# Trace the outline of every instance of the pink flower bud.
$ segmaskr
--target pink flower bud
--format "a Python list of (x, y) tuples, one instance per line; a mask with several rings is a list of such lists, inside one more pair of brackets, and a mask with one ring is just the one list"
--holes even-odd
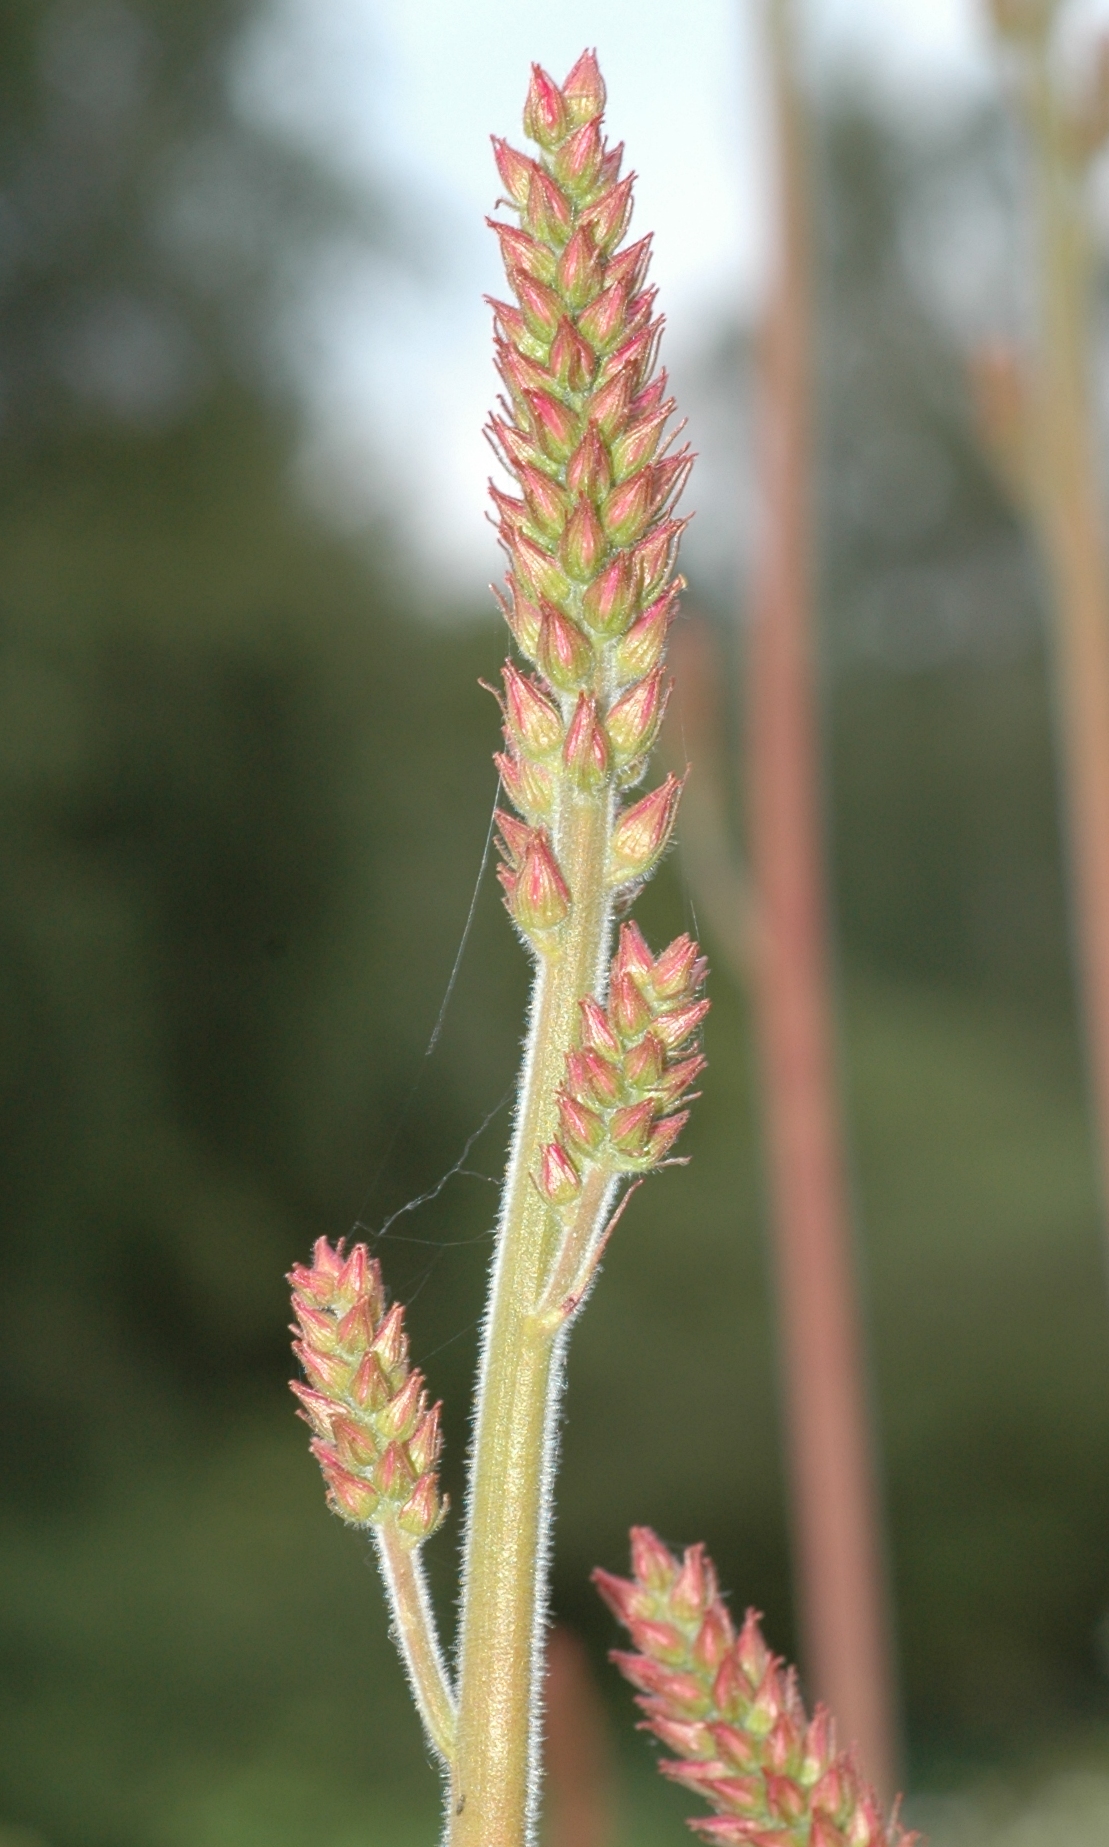
[(618, 635), (626, 623), (634, 604), (634, 581), (631, 565), (626, 556), (617, 555), (583, 593), (582, 613), (590, 627), (601, 636)]
[[(570, 320), (564, 317), (560, 323), (550, 349), (550, 369), (562, 388), (579, 394), (585, 391), (592, 381), (596, 370), (596, 355)], [(568, 479), (568, 483), (573, 489), (574, 483)]]
[[(724, 1722), (718, 1722), (711, 1725), (711, 1734), (715, 1751), (730, 1768), (747, 1769), (758, 1762), (758, 1750), (755, 1741), (739, 1728)], [(720, 1679), (718, 1674), (713, 1687), (713, 1698), (716, 1705), (722, 1705), (719, 1695)], [(744, 1698), (749, 1690), (744, 1682)]]
[(600, 789), (607, 777), (610, 765), (609, 750), (603, 727), (598, 722), (595, 697), (582, 692), (568, 729), (563, 749), (563, 761), (577, 785), (584, 790)]
[(606, 729), (617, 766), (622, 767), (643, 757), (649, 752), (657, 736), (672, 685), (659, 668), (632, 687), (617, 700), (606, 716)]
[(624, 1068), (628, 1082), (637, 1090), (647, 1091), (653, 1089), (662, 1081), (665, 1065), (665, 1050), (655, 1033), (648, 1031), (626, 1054)]
[(643, 612), (621, 638), (615, 652), (614, 667), (618, 683), (624, 684), (649, 672), (658, 664), (662, 657), (670, 624), (677, 611), (679, 592), (685, 587), (684, 580), (678, 577), (665, 593)]
[(648, 1614), (652, 1600), (641, 1585), (615, 1576), (597, 1567), (591, 1574), (591, 1579), (604, 1601), (623, 1624)]
[(347, 1354), (361, 1354), (373, 1339), (375, 1320), (372, 1303), (364, 1298), (350, 1308), (334, 1326), (339, 1345)]
[(656, 1106), (652, 1100), (648, 1099), (618, 1110), (614, 1114), (609, 1125), (609, 1138), (612, 1144), (622, 1155), (636, 1157), (642, 1155), (647, 1149), (650, 1133), (656, 1117)]
[(594, 50), (586, 50), (581, 54), (562, 85), (562, 95), (572, 121), (578, 123), (597, 117), (604, 111), (606, 91)]
[(344, 1466), (355, 1471), (376, 1462), (381, 1451), (370, 1429), (349, 1416), (339, 1415), (333, 1418), (331, 1436), (335, 1448)]
[(604, 1142), (605, 1128), (603, 1119), (581, 1102), (564, 1091), (559, 1098), (559, 1111), (561, 1138), (570, 1148), (588, 1156), (596, 1153)]
[(540, 1159), (539, 1189), (552, 1205), (560, 1207), (572, 1204), (577, 1198), (581, 1190), (581, 1177), (576, 1166), (568, 1153), (557, 1141), (544, 1146)]
[(646, 277), (651, 255), (652, 235), (648, 234), (641, 239), (610, 257), (606, 266), (606, 278), (610, 285), (617, 285), (627, 288), (629, 299), (641, 290)]
[[(517, 345), (503, 342), (495, 346), (495, 362), (501, 377), (516, 403), (527, 409), (529, 405), (529, 394), (542, 391), (550, 382), (545, 371)], [(531, 337), (525, 330), (523, 338), (530, 343)], [(534, 442), (529, 442), (529, 451), (534, 449)], [(532, 456), (538, 463), (542, 457)]]
[(681, 782), (670, 773), (665, 782), (624, 812), (615, 827), (612, 844), (613, 877), (617, 883), (644, 878), (655, 868), (669, 841), (681, 792)]
[(654, 464), (651, 470), (652, 490), (652, 511), (655, 515), (672, 506), (681, 495), (693, 465), (694, 457), (687, 447), (681, 451)]
[(678, 1573), (678, 1563), (651, 1528), (637, 1526), (632, 1528), (630, 1536), (632, 1569), (637, 1582), (655, 1591), (669, 1591)]
[(511, 269), (508, 276), (520, 304), (520, 308), (529, 329), (537, 338), (547, 343), (552, 340), (561, 316), (561, 302), (554, 290), (521, 269)]
[(532, 163), (531, 181), (523, 217), (530, 231), (544, 242), (558, 246), (564, 244), (572, 229), (573, 217), (570, 205), (551, 176), (537, 163)]
[(410, 1461), (420, 1476), (433, 1467), (438, 1461), (442, 1445), (440, 1425), (442, 1405), (436, 1402), (423, 1416), (407, 1445)]
[(645, 600), (654, 598), (671, 570), (680, 536), (689, 520), (667, 520), (649, 533), (635, 549), (634, 556), (639, 579), (641, 597)]
[(397, 1514), (397, 1523), (402, 1531), (418, 1541), (427, 1540), (440, 1523), (446, 1511), (446, 1502), (440, 1500), (436, 1478), (433, 1473), (427, 1473), (420, 1478)]
[(504, 792), (532, 825), (549, 818), (553, 809), (553, 781), (548, 771), (528, 758), (508, 753), (495, 753), (494, 758)]
[(330, 1314), (311, 1306), (299, 1297), (294, 1297), (293, 1303), (301, 1334), (314, 1353), (321, 1355), (334, 1353), (341, 1345), (335, 1321)]
[(412, 1370), (399, 1391), (394, 1395), (377, 1420), (378, 1427), (386, 1439), (404, 1442), (412, 1435), (426, 1408), (423, 1377), (418, 1370)]
[(614, 441), (612, 448), (613, 467), (617, 480), (623, 480), (651, 461), (657, 450), (669, 412), (656, 412), (632, 424)]
[(504, 140), (494, 135), (491, 139), (499, 175), (512, 203), (521, 209), (525, 206), (535, 164), (530, 158), (513, 148)]
[(697, 944), (687, 933), (672, 942), (656, 959), (652, 973), (652, 984), (656, 996), (663, 1000), (674, 1000), (695, 988), (704, 972)]
[(632, 381), (627, 372), (621, 372), (606, 383), (593, 395), (590, 404), (590, 416), (606, 439), (611, 440), (624, 425), (632, 392)]
[(583, 496), (579, 499), (567, 524), (560, 552), (562, 563), (568, 575), (577, 582), (587, 582), (592, 579), (608, 549), (600, 520), (592, 502)]
[(302, 1384), (298, 1381), (290, 1381), (290, 1388), (297, 1398), (301, 1408), (298, 1413), (309, 1425), (315, 1435), (327, 1438), (331, 1436), (331, 1420), (336, 1410), (335, 1402), (324, 1394)]
[(511, 471), (518, 472), (521, 467), (537, 465), (534, 446), (523, 433), (495, 416), (491, 416), (486, 433), (499, 459), (503, 460)]
[(602, 161), (600, 183), (604, 186), (609, 186), (618, 178), (624, 152), (624, 144), (620, 143), (611, 149), (606, 149)]
[(313, 1449), (321, 1466), (328, 1489), (328, 1496), (334, 1510), (349, 1524), (364, 1525), (370, 1522), (379, 1506), (380, 1496), (372, 1484), (343, 1467), (337, 1456), (326, 1454), (322, 1445), (312, 1445)]
[(691, 1651), (691, 1659), (713, 1677), (735, 1639), (732, 1625), (722, 1602), (718, 1599), (710, 1605), (702, 1621)]
[(712, 1759), (715, 1748), (712, 1730), (703, 1722), (656, 1718), (651, 1721), (651, 1729), (667, 1747), (687, 1759)]
[(318, 1391), (329, 1394), (340, 1394), (344, 1392), (350, 1380), (352, 1368), (349, 1362), (340, 1355), (322, 1355), (303, 1342), (293, 1341), (293, 1351), (312, 1384)]
[(581, 1018), (581, 1038), (584, 1049), (598, 1052), (601, 1056), (614, 1060), (620, 1056), (620, 1044), (603, 1010), (594, 998), (588, 997), (579, 1003)]
[(407, 1498), (415, 1484), (415, 1474), (402, 1443), (395, 1441), (389, 1443), (373, 1474), (374, 1485), (384, 1498), (403, 1501)]
[[(592, 678), (596, 663), (592, 645), (580, 629), (554, 605), (546, 602), (542, 605), (542, 617), (537, 656), (540, 667), (553, 686), (565, 692), (577, 691)], [(569, 732), (564, 747), (564, 757), (571, 747)]]
[(568, 1053), (566, 1059), (567, 1089), (579, 1099), (599, 1108), (611, 1108), (621, 1100), (622, 1087), (618, 1068), (596, 1051), (576, 1051)]
[(713, 1701), (716, 1708), (726, 1719), (733, 1718), (738, 1720), (745, 1715), (754, 1692), (754, 1688), (746, 1676), (734, 1649), (725, 1656), (718, 1670), (713, 1683)]
[(583, 336), (597, 352), (605, 354), (616, 348), (625, 333), (625, 320), (628, 297), (627, 286), (609, 280), (601, 292), (596, 294), (579, 318), (578, 325)]
[(817, 1703), (805, 1737), (802, 1774), (807, 1783), (814, 1784), (829, 1766), (836, 1755), (835, 1723), (829, 1710), (823, 1703)]
[(559, 927), (569, 915), (571, 906), (570, 895), (560, 870), (545, 829), (533, 829), (509, 899), (510, 909), (520, 927), (529, 938), (542, 937)]
[(350, 1385), (350, 1397), (353, 1403), (366, 1412), (376, 1412), (383, 1408), (390, 1398), (392, 1388), (376, 1355), (372, 1351), (364, 1355)]
[(682, 1632), (671, 1624), (656, 1620), (631, 1616), (625, 1622), (632, 1640), (638, 1650), (667, 1665), (672, 1665), (682, 1662), (687, 1654), (687, 1644)]
[(696, 1053), (670, 1067), (657, 1082), (657, 1092), (664, 1107), (671, 1108), (684, 1095), (706, 1067), (707, 1061), (700, 1053)]
[(554, 155), (553, 168), (558, 179), (576, 198), (587, 196), (600, 179), (603, 151), (599, 122), (595, 118), (585, 122), (575, 129)]
[(808, 1847), (848, 1847), (847, 1838), (824, 1813), (818, 1812), (813, 1819), (810, 1830)]
[(566, 474), (567, 487), (576, 495), (585, 495), (597, 501), (611, 486), (612, 472), (607, 448), (595, 425), (590, 421), (578, 446), (567, 463)]
[(683, 1111), (674, 1115), (665, 1117), (658, 1121), (649, 1136), (646, 1151), (647, 1165), (656, 1166), (665, 1161), (689, 1118), (689, 1111)]
[(700, 1681), (694, 1676), (671, 1669), (650, 1658), (613, 1651), (610, 1657), (630, 1681), (644, 1693), (656, 1695), (664, 1700), (671, 1714), (676, 1717), (700, 1717), (709, 1709), (708, 1696)]
[(408, 1339), (404, 1327), (404, 1312), (402, 1303), (394, 1303), (385, 1316), (377, 1332), (372, 1350), (390, 1382), (408, 1366)]
[(805, 1814), (807, 1803), (805, 1794), (796, 1782), (784, 1775), (767, 1774), (764, 1779), (765, 1798), (768, 1809), (775, 1820), (788, 1825), (797, 1821)]
[(573, 504), (563, 488), (546, 474), (533, 466), (524, 466), (519, 469), (518, 478), (524, 494), (527, 509), (535, 526), (547, 537), (558, 537), (563, 531)]
[(615, 544), (622, 546), (633, 545), (643, 534), (651, 517), (653, 488), (652, 471), (646, 469), (629, 479), (618, 484), (603, 504), (601, 515), (605, 531)]
[(507, 580), (512, 600), (507, 600), (497, 588), (493, 586), (493, 593), (503, 616), (521, 652), (531, 660), (535, 659), (540, 626), (540, 615), (538, 607), (528, 599), (511, 575)]
[(580, 439), (580, 420), (574, 413), (547, 392), (528, 390), (524, 394), (536, 440), (544, 453), (557, 463), (567, 460)]
[(502, 671), (505, 688), (505, 715), (510, 734), (525, 753), (541, 758), (553, 753), (561, 744), (563, 732), (562, 721), (557, 708), (544, 695), (534, 681), (521, 674), (510, 662), (506, 662)]
[(587, 226), (579, 225), (571, 235), (558, 262), (555, 284), (564, 301), (575, 311), (581, 309), (597, 295), (602, 285), (603, 269), (599, 251)]
[(622, 924), (619, 935), (617, 952), (613, 962), (613, 977), (632, 976), (641, 981), (650, 979), (654, 966), (654, 960), (640, 929), (633, 919)]
[(543, 285), (549, 285), (555, 280), (558, 261), (548, 247), (521, 229), (487, 217), (486, 224), (498, 236), (503, 264), (511, 276), (518, 274), (527, 276)]
[(615, 183), (592, 205), (580, 215), (579, 224), (588, 224), (600, 249), (606, 253), (614, 249), (624, 234), (631, 216), (634, 175), (630, 174), (622, 180)]
[(523, 127), (526, 135), (547, 150), (552, 150), (564, 139), (571, 125), (562, 93), (547, 72), (537, 64), (533, 64), (531, 80), (523, 117)]
[(670, 1012), (660, 1013), (655, 1017), (653, 1029), (669, 1051), (674, 1052), (695, 1032), (710, 1009), (709, 1000), (702, 1000)]
[(629, 975), (613, 975), (610, 987), (609, 1010), (614, 1025), (621, 1036), (628, 1040), (636, 1038), (646, 1030), (652, 1019), (651, 1011), (637, 983)]

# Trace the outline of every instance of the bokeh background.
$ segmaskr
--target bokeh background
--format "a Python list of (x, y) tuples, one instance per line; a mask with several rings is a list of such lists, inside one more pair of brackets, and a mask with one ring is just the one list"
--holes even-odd
[[(537, 4), (277, 0), (7, 0), (0, 15), (0, 1120), (5, 1319), (0, 1510), (0, 1843), (5, 1847), (411, 1847), (434, 1839), (437, 1799), (363, 1545), (329, 1516), (289, 1399), (284, 1272), (316, 1236), (367, 1226), (410, 1317), (416, 1356), (446, 1402), (447, 1482), (458, 1505), (475, 1347), (527, 976), (484, 864), (497, 714), (478, 686), (504, 652), (483, 584), (499, 567), (482, 509), (481, 413), (494, 388), (481, 290), (495, 285), (487, 131), (514, 132), (531, 55), (562, 71), (595, 42), (641, 183), (638, 225), (656, 228), (672, 367), (702, 458), (686, 574), (736, 668), (749, 535), (751, 349), (768, 249), (757, 20), (740, 2)], [(823, 667), (844, 1076), (886, 1498), (912, 1802), (937, 1842), (1091, 1843), (1109, 1838), (1109, 1309), (1070, 970), (1040, 580), (1029, 540), (976, 442), (964, 369), (975, 341), (1024, 331), (1031, 307), (1022, 166), (984, 26), (972, 5), (813, 0), (805, 12), (822, 234)], [(594, 1563), (619, 1567), (632, 1520), (710, 1543), (738, 1603), (757, 1602), (776, 1647), (794, 1649), (773, 1336), (746, 1004), (721, 971), (706, 1039), (711, 1068), (679, 1169), (645, 1187), (626, 1218), (572, 1352), (555, 1561), (555, 1611), (585, 1638), (614, 1717), (627, 1842), (680, 1841), (687, 1801), (657, 1784), (604, 1651), (614, 1637), (587, 1584)], [(692, 918), (677, 855), (640, 905), (655, 941)], [(444, 1622), (452, 1620), (457, 1519), (431, 1548)]]

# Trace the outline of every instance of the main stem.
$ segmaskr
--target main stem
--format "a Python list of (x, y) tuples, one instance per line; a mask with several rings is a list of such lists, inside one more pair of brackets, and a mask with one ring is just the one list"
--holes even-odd
[(760, 477), (763, 490), (763, 531), (748, 650), (750, 851), (756, 910), (752, 968), (754, 1005), (761, 1057), (769, 1188), (776, 1260), (801, 1627), (813, 1690), (832, 1707), (846, 1741), (856, 1743), (880, 1792), (891, 1794), (896, 1750), (884, 1572), (839, 1114), (822, 851), (821, 771), (812, 624), (811, 540), (812, 402), (808, 180), (802, 105), (796, 92), (787, 4), (772, 0), (769, 19), (778, 122), (781, 254), (763, 350)]
[(614, 809), (610, 791), (589, 799), (566, 793), (554, 844), (573, 902), (558, 955), (537, 968), (515, 1131), (508, 1168), (479, 1381), (464, 1567), (457, 1735), (449, 1802), (448, 1847), (519, 1847), (533, 1839), (538, 1797), (539, 1685), (542, 1666), (555, 1418), (561, 1370), (562, 1337), (536, 1314), (555, 1254), (555, 1219), (533, 1180), (542, 1146), (558, 1136), (557, 1093), (564, 1076), (566, 1054), (576, 1039), (579, 1000), (599, 991), (611, 927), (605, 875)]
[(1072, 921), (1082, 994), (1103, 1217), (1109, 1237), (1109, 559), (1098, 494), (1092, 410), (1095, 398), (1089, 371), (1088, 233), (1084, 224), (1079, 174), (1063, 143), (1067, 131), (1045, 44), (1038, 52), (1032, 72), (1031, 110), (1042, 284), (1040, 346), (1035, 419), (1039, 504), (1055, 614), (1057, 705), (1064, 766), (1064, 794), (1072, 889)]

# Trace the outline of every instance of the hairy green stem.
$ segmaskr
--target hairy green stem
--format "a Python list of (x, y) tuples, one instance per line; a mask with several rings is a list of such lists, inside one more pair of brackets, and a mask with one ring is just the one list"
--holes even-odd
[[(558, 955), (540, 962), (536, 975), (517, 1115), (497, 1245), (478, 1392), (464, 1569), (457, 1739), (452, 1776), (447, 1839), (450, 1847), (516, 1847), (533, 1838), (538, 1794), (538, 1700), (546, 1594), (546, 1556), (550, 1525), (555, 1413), (560, 1383), (563, 1333), (536, 1312), (557, 1255), (558, 1225), (533, 1180), (541, 1148), (558, 1134), (557, 1095), (577, 1029), (579, 1001), (600, 989), (610, 936), (611, 903), (605, 887), (614, 800), (608, 790), (593, 798), (566, 794), (554, 841), (573, 902)], [(597, 1217), (604, 1209), (605, 1189), (597, 1189)]]
[(455, 1703), (441, 1655), (420, 1552), (391, 1520), (374, 1527), (374, 1539), (393, 1620), (394, 1636), (406, 1668), (413, 1695), (430, 1744), (446, 1765), (454, 1754), (456, 1722)]

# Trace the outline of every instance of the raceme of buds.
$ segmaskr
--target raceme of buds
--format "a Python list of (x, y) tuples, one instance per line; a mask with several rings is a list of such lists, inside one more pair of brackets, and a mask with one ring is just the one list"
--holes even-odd
[[(559, 857), (565, 816), (584, 801), (607, 802), (640, 778), (659, 729), (669, 690), (662, 657), (681, 582), (672, 575), (683, 522), (672, 514), (692, 461), (687, 445), (672, 453), (665, 432), (675, 408), (655, 364), (662, 324), (646, 281), (651, 239), (621, 245), (631, 212), (631, 177), (620, 178), (621, 148), (610, 149), (601, 135), (605, 90), (593, 53), (584, 53), (562, 85), (534, 66), (524, 114), (525, 133), (539, 146), (536, 159), (495, 138), (493, 154), (514, 221), (490, 221), (498, 238), (512, 299), (493, 302), (496, 363), (506, 391), (486, 433), (517, 488), (491, 487), (495, 519), (509, 565), (505, 593), (495, 593), (514, 639), (536, 677), (508, 663), (504, 676), (505, 751), (497, 759), (503, 790), (537, 838), (530, 848), (501, 830), (507, 905), (533, 949), (557, 956), (574, 897)], [(610, 888), (632, 888), (651, 873), (666, 847), (681, 786), (671, 777), (662, 789), (616, 814), (607, 876)]]
[(837, 1751), (833, 1721), (823, 1706), (808, 1720), (792, 1673), (767, 1649), (755, 1611), (749, 1611), (738, 1635), (719, 1593), (714, 1569), (702, 1546), (692, 1546), (677, 1560), (649, 1528), (632, 1529), (632, 1579), (623, 1579), (598, 1569), (592, 1576), (601, 1595), (629, 1633), (636, 1652), (614, 1652), (612, 1658), (637, 1691), (646, 1726), (676, 1755), (659, 1763), (663, 1774), (704, 1798), (717, 1814), (690, 1824), (704, 1840), (744, 1847), (908, 1847), (920, 1837), (903, 1832), (895, 1817), (885, 1819), (874, 1791), (863, 1781), (852, 1751)]
[(608, 1175), (644, 1173), (665, 1161), (689, 1113), (680, 1107), (705, 1065), (695, 1038), (709, 1004), (698, 997), (706, 966), (691, 938), (683, 935), (655, 959), (634, 923), (624, 923), (611, 969), (607, 1009), (591, 996), (580, 1003), (579, 1045), (568, 1054), (559, 1105), (561, 1140), (545, 1147), (536, 1184), (554, 1208), (573, 1209), (588, 1168), (599, 1167)]
[(289, 1277), (296, 1320), (293, 1348), (308, 1380), (290, 1385), (313, 1432), (311, 1447), (324, 1473), (329, 1504), (348, 1523), (364, 1527), (390, 1522), (413, 1544), (419, 1544), (436, 1529), (446, 1509), (437, 1484), (440, 1406), (428, 1407), (421, 1373), (410, 1368), (401, 1305), (386, 1309), (380, 1267), (363, 1244), (356, 1244), (348, 1256), (322, 1238), (315, 1243), (311, 1266), (296, 1265)]

